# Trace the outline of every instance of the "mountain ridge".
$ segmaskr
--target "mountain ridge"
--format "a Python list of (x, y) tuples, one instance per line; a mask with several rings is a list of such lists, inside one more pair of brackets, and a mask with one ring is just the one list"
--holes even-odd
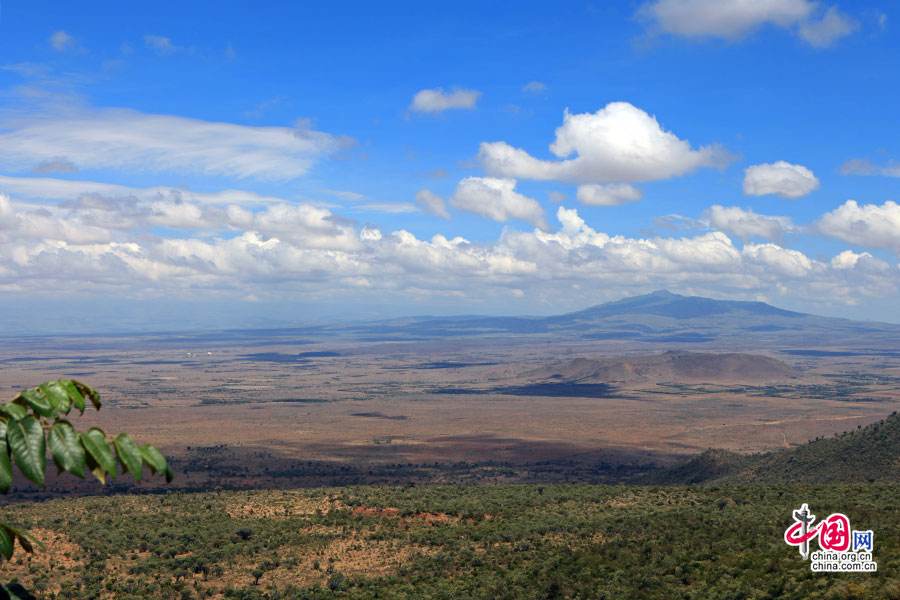
[(365, 339), (405, 336), (415, 339), (437, 339), (445, 337), (487, 335), (562, 335), (569, 339), (596, 340), (624, 340), (638, 342), (672, 344), (700, 344), (723, 341), (733, 344), (738, 341), (750, 347), (787, 347), (884, 344), (894, 348), (900, 347), (900, 324), (853, 321), (847, 319), (821, 316), (786, 310), (762, 302), (725, 300), (680, 295), (661, 290), (648, 294), (624, 298), (572, 312), (544, 317), (526, 316), (411, 317), (386, 321), (342, 325), (337, 330), (360, 335)]

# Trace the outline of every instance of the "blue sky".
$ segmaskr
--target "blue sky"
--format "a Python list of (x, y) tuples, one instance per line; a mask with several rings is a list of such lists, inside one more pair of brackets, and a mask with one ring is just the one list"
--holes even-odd
[(614, 3), (391, 3), (266, 3), (263, 7), (234, 3), (9, 2), (0, 3), (0, 306), (8, 316), (5, 332), (259, 325), (333, 318), (378, 318), (410, 314), (554, 314), (657, 289), (722, 298), (763, 300), (782, 307), (820, 314), (900, 322), (900, 208), (896, 192), (900, 170), (896, 14), (893, 3), (790, 0), (650, 0)]

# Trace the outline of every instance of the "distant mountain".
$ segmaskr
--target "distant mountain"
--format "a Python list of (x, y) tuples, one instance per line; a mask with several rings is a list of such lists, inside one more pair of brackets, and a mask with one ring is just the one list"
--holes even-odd
[(446, 336), (560, 334), (570, 338), (589, 340), (621, 340), (665, 344), (721, 342), (737, 342), (748, 347), (770, 347), (775, 345), (816, 350), (823, 347), (864, 344), (867, 348), (888, 348), (888, 352), (900, 356), (900, 325), (824, 317), (785, 310), (760, 302), (720, 300), (659, 291), (603, 304), (579, 311), (550, 317), (499, 317), (477, 316), (445, 318), (437, 317), (417, 317), (398, 320), (342, 326), (336, 329), (368, 339), (387, 339), (408, 340), (441, 338)]
[(558, 364), (546, 366), (523, 374), (522, 377), (539, 380), (573, 383), (655, 382), (702, 383), (707, 382), (761, 384), (799, 376), (799, 372), (782, 362), (765, 356), (737, 353), (702, 353), (678, 351), (669, 351), (661, 354), (596, 360), (580, 358)]
[(900, 483), (900, 415), (896, 412), (887, 418), (863, 428), (832, 437), (815, 440), (797, 448), (756, 455), (742, 455), (728, 451), (711, 449), (693, 457), (684, 463), (643, 476), (640, 482), (654, 484), (723, 484), (748, 483), (829, 483), (879, 481)]

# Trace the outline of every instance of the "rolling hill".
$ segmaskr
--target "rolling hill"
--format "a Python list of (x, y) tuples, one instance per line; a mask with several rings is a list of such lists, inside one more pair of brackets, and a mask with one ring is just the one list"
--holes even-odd
[(643, 476), (640, 483), (661, 484), (700, 484), (801, 483), (822, 484), (827, 483), (880, 482), (900, 483), (900, 414), (895, 413), (885, 419), (865, 427), (828, 438), (818, 439), (796, 448), (755, 455), (744, 455), (717, 449), (711, 449), (693, 457), (684, 463)]
[(572, 383), (655, 382), (702, 383), (709, 382), (758, 384), (788, 379), (800, 375), (795, 369), (777, 360), (761, 355), (737, 353), (703, 353), (676, 351), (669, 351), (662, 354), (621, 358), (588, 359), (579, 358), (556, 365), (551, 365), (523, 374), (525, 378)]

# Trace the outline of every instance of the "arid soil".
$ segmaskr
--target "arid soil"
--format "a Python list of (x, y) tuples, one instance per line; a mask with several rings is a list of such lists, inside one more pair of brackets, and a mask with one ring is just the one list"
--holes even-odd
[[(55, 377), (74, 377), (93, 385), (103, 393), (104, 408), (73, 418), (78, 427), (100, 426), (110, 434), (128, 430), (140, 443), (153, 442), (173, 460), (178, 485), (194, 488), (266, 485), (287, 486), (373, 482), (438, 481), (619, 481), (651, 465), (665, 464), (711, 447), (747, 452), (770, 451), (877, 421), (900, 407), (900, 358), (839, 348), (781, 352), (776, 349), (738, 360), (733, 346), (723, 358), (706, 344), (676, 346), (679, 353), (654, 357), (672, 348), (628, 343), (520, 337), (438, 342), (268, 339), (263, 332), (256, 337), (212, 340), (201, 336), (0, 339), (0, 393), (11, 399), (17, 391)], [(51, 478), (50, 492), (63, 486)]]

